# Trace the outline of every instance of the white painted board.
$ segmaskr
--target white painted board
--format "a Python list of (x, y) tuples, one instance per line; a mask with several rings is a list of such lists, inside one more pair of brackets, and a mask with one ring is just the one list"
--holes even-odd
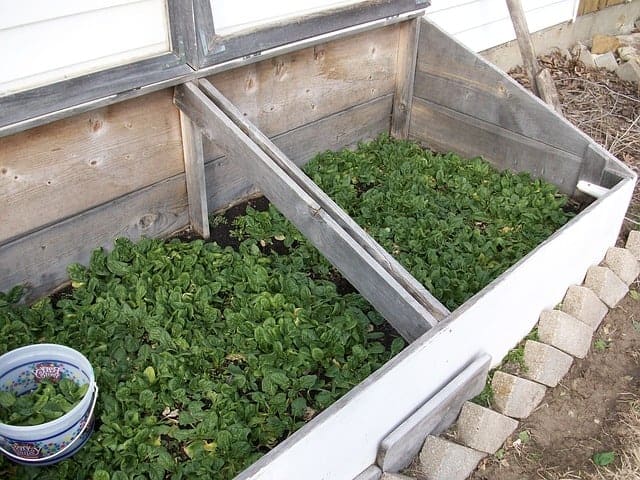
[[(478, 52), (507, 42), (516, 38), (511, 22), (505, 0), (432, 0), (432, 5), (426, 10), (426, 16), (448, 33), (456, 38), (474, 51)], [(534, 32), (572, 19), (579, 0), (522, 0), (530, 31)]]
[(13, 93), (166, 53), (171, 50), (166, 0), (68, 0), (64, 1), (28, 0), (17, 2), (13, 0), (0, 0), (0, 97)]

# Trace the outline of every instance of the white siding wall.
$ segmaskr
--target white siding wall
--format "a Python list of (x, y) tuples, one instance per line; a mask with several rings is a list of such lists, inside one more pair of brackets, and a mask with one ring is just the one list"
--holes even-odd
[(0, 0), (0, 92), (0, 96), (146, 58), (171, 51), (166, 0)]
[[(512, 26), (505, 0), (432, 0), (432, 4), (427, 10), (426, 16), (432, 21), (476, 52), (484, 50), (509, 41), (515, 39), (515, 33)], [(530, 31), (534, 32), (563, 22), (572, 19), (578, 4), (578, 0), (522, 0)]]

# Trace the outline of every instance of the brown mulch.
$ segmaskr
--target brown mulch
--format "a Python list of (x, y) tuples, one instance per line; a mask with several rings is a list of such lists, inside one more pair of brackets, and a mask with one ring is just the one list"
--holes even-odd
[[(632, 167), (636, 172), (640, 171), (640, 99), (637, 86), (630, 82), (620, 80), (615, 73), (602, 69), (589, 69), (574, 58), (568, 58), (558, 51), (538, 58), (542, 66), (549, 69), (554, 80), (566, 118), (617, 157)], [(528, 78), (520, 66), (508, 73), (524, 86), (529, 88)]]

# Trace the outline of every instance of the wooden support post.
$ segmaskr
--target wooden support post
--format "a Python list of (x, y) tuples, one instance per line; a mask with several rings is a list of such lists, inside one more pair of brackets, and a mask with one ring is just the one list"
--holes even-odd
[(532, 90), (536, 96), (539, 96), (536, 79), (540, 70), (530, 36), (526, 20), (525, 13), (520, 0), (506, 0), (510, 14), (525, 68), (527, 72)]
[(197, 126), (182, 112), (180, 112), (180, 118), (183, 144), (184, 160), (186, 183), (188, 199), (190, 223), (193, 231), (205, 239), (209, 239), (210, 233), (208, 215), (207, 198), (204, 163), (202, 135)]
[(352, 237), (384, 268), (423, 306), (438, 320), (445, 318), (450, 312), (391, 255), (383, 248), (368, 234), (339, 206), (319, 187), (263, 133), (244, 117), (238, 108), (234, 105), (206, 79), (200, 79), (199, 84), (201, 89), (214, 104), (219, 108), (254, 142), (301, 188), (315, 201)]
[(420, 19), (413, 19), (402, 24), (399, 33), (397, 56), (396, 79), (390, 132), (393, 137), (401, 139), (407, 139), (409, 130), (414, 81), (419, 37)]
[(548, 104), (552, 106), (556, 112), (562, 115), (563, 113), (557, 90), (550, 72), (546, 68), (541, 69), (537, 59), (526, 21), (525, 13), (520, 0), (506, 0), (521, 53), (526, 72), (530, 82), (531, 90)]
[(208, 97), (193, 84), (185, 84), (176, 88), (175, 103), (197, 125), (202, 129), (204, 134), (224, 150), (228, 157), (243, 166), (244, 170), (267, 197), (319, 250), (387, 320), (406, 340), (413, 341), (437, 323), (436, 319), (420, 304), (345, 231), (333, 220), (329, 214), (298, 185), (257, 145), (218, 108)]

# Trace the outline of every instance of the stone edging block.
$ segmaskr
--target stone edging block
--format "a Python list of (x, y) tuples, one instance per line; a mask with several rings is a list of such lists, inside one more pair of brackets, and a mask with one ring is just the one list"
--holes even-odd
[(542, 312), (538, 325), (538, 336), (541, 342), (548, 344), (578, 358), (584, 358), (588, 353), (591, 343), (593, 332), (591, 327), (569, 315), (559, 310), (548, 310)]
[(477, 465), (486, 455), (486, 454), (432, 435), (428, 436), (420, 453), (415, 467), (411, 472), (420, 480), (465, 480), (475, 469)]
[(499, 371), (494, 374), (492, 382), (493, 397), (496, 410), (505, 415), (516, 418), (527, 418), (531, 413), (540, 403), (544, 397), (546, 391), (546, 387), (538, 383)]
[(526, 370), (523, 375), (527, 378), (550, 387), (555, 387), (566, 374), (569, 370), (573, 362), (573, 358), (569, 355), (549, 345), (530, 340), (525, 343), (524, 352), (524, 364)]
[(584, 285), (594, 291), (603, 302), (611, 308), (615, 307), (624, 297), (628, 292), (628, 287), (609, 267), (595, 266), (591, 266), (588, 271), (585, 280)]
[(566, 313), (588, 325), (595, 331), (598, 327), (608, 312), (608, 308), (591, 289), (582, 286), (573, 285), (569, 287), (562, 303), (561, 310)]
[(489, 409), (470, 402), (466, 402), (463, 407), (456, 424), (457, 440), (466, 446), (485, 453), (493, 454), (499, 449), (504, 442), (515, 430), (518, 426), (518, 421)]
[(604, 264), (610, 268), (627, 286), (634, 282), (640, 273), (640, 265), (632, 252), (624, 248), (612, 247), (607, 250), (604, 261)]

